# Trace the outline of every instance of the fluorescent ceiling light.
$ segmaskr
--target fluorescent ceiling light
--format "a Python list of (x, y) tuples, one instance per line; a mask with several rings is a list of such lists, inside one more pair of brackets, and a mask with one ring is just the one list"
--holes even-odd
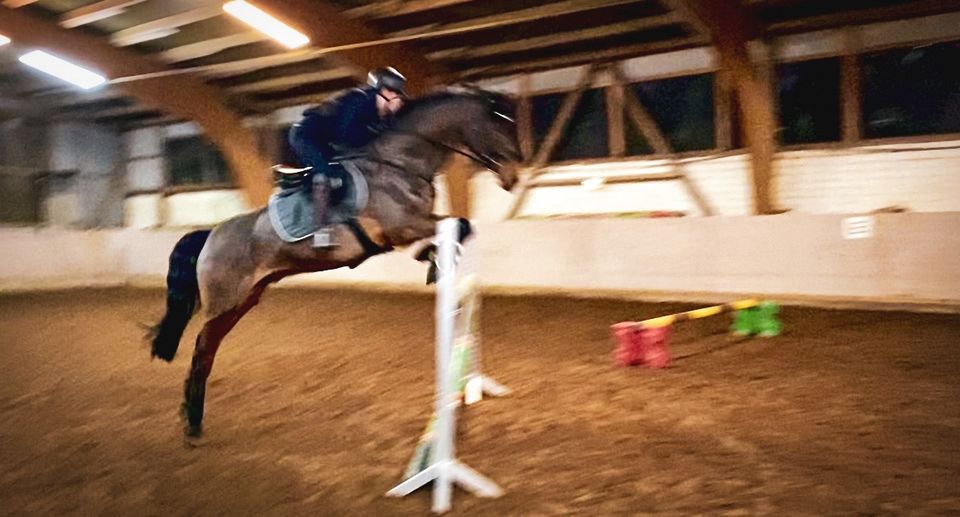
[(41, 71), (85, 89), (89, 89), (104, 83), (106, 79), (102, 76), (45, 52), (37, 50), (20, 56), (19, 61)]
[(1, 34), (0, 35), (0, 46), (2, 46), (10, 43), (11, 41), (9, 38)]
[(243, 0), (235, 0), (224, 3), (223, 10), (267, 35), (286, 47), (292, 49), (298, 48), (307, 45), (310, 41), (308, 37), (283, 23), (267, 13)]

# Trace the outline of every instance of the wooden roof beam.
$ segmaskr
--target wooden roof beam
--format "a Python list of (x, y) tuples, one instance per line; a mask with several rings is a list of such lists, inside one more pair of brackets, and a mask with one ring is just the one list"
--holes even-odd
[(165, 62), (173, 63), (191, 60), (212, 55), (228, 49), (258, 42), (269, 40), (268, 36), (258, 31), (246, 31), (221, 37), (204, 40), (172, 48), (159, 53), (158, 57)]
[(352, 18), (364, 18), (377, 19), (405, 15), (461, 4), (477, 1), (476, 0), (386, 0), (383, 1), (371, 3), (347, 10), (343, 14)]
[(363, 78), (366, 73), (352, 67), (339, 67), (331, 69), (322, 70), (253, 81), (227, 88), (232, 93), (252, 93), (293, 87), (303, 84), (324, 82), (338, 79), (355, 78)]
[(768, 32), (772, 34), (780, 34), (802, 32), (835, 27), (901, 20), (939, 14), (947, 12), (960, 11), (960, 0), (918, 0), (901, 4), (844, 11), (832, 14), (814, 16), (771, 23), (767, 28)]
[(3, 6), (13, 9), (23, 7), (37, 2), (40, 0), (3, 0)]
[(585, 12), (614, 6), (630, 4), (642, 4), (645, 0), (563, 0), (540, 6), (515, 10), (487, 16), (473, 18), (459, 22), (444, 24), (434, 24), (406, 29), (390, 33), (389, 36), (400, 36), (420, 34), (425, 32), (452, 31), (462, 30), (466, 32), (471, 31), (512, 25), (534, 21), (545, 21), (550, 18)]
[(110, 37), (110, 41), (113, 45), (121, 47), (132, 45), (166, 37), (176, 33), (182, 26), (220, 16), (223, 11), (219, 5), (201, 7), (184, 11), (125, 29), (114, 33)]
[[(312, 0), (255, 0), (256, 5), (309, 37), (313, 47), (323, 48), (375, 40), (383, 37), (359, 21), (345, 16), (339, 9), (329, 2)], [(419, 49), (403, 42), (387, 46), (367, 47), (337, 52), (364, 70), (368, 70), (383, 66), (394, 66), (407, 76), (409, 90), (415, 94), (423, 91), (430, 85), (444, 81), (446, 73), (440, 66), (427, 60)]]
[(584, 41), (666, 26), (680, 22), (680, 18), (674, 12), (665, 15), (655, 16), (608, 25), (577, 30), (508, 42), (475, 47), (465, 47), (441, 50), (427, 55), (432, 59), (469, 59), (506, 53), (517, 52), (549, 47), (556, 45)]
[[(224, 93), (191, 75), (176, 75), (155, 79), (122, 83), (115, 86), (146, 106), (151, 106), (173, 115), (197, 122), (211, 142), (220, 148), (236, 179), (254, 206), (264, 203), (273, 189), (267, 174), (270, 164), (259, 155), (255, 135), (243, 125), (242, 119), (223, 104)], [(64, 58), (95, 69), (109, 77), (122, 77), (161, 72), (168, 69), (160, 62), (132, 51), (114, 47), (104, 40), (83, 32), (64, 29), (49, 20), (23, 11), (0, 7), (0, 31), (23, 44), (46, 48)]]
[(59, 23), (62, 27), (69, 28), (73, 28), (88, 24), (114, 16), (118, 15), (125, 12), (126, 8), (147, 1), (145, 0), (102, 0), (68, 11), (60, 16)]
[(689, 38), (678, 38), (655, 42), (615, 47), (599, 51), (591, 51), (526, 61), (505, 62), (493, 66), (466, 68), (456, 75), (464, 79), (472, 79), (496, 76), (581, 65), (587, 63), (596, 63), (677, 50), (705, 45), (709, 44), (709, 40), (702, 37), (691, 37)]

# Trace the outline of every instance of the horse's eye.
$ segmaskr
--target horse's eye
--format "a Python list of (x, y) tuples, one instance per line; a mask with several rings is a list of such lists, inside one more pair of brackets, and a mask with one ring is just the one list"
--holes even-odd
[(495, 115), (504, 119), (510, 123), (512, 124), (515, 123), (515, 119), (503, 113), (498, 111), (494, 111)]

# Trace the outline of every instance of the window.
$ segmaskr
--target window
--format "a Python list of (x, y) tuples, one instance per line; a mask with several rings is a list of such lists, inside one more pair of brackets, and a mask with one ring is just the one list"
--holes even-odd
[(777, 87), (781, 130), (779, 137), (781, 143), (787, 145), (840, 141), (840, 60), (835, 58), (782, 64), (777, 66)]
[(864, 135), (869, 138), (876, 138), (960, 132), (960, 69), (957, 65), (960, 61), (960, 41), (910, 49), (891, 51), (863, 56), (863, 91)]
[[(566, 161), (605, 157), (609, 156), (607, 121), (604, 92), (601, 88), (587, 89), (580, 99), (563, 135), (548, 161)], [(557, 116), (564, 99), (570, 92), (535, 96), (532, 101), (534, 139), (537, 149), (539, 149)]]
[(168, 174), (172, 185), (220, 185), (232, 183), (228, 168), (222, 156), (214, 146), (200, 137), (168, 139), (165, 143), (165, 152)]
[[(714, 98), (713, 74), (702, 74), (632, 84), (627, 91), (634, 93), (656, 122), (660, 131), (671, 145), (673, 151), (680, 152), (715, 149)], [(644, 154), (649, 147), (633, 126), (628, 116), (626, 122), (627, 150), (630, 155)]]

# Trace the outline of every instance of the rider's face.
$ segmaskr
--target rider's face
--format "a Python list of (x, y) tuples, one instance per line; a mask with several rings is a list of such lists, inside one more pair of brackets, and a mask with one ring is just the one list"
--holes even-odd
[(403, 106), (403, 97), (399, 94), (393, 91), (383, 88), (381, 88), (376, 99), (378, 112), (381, 117), (396, 113)]

